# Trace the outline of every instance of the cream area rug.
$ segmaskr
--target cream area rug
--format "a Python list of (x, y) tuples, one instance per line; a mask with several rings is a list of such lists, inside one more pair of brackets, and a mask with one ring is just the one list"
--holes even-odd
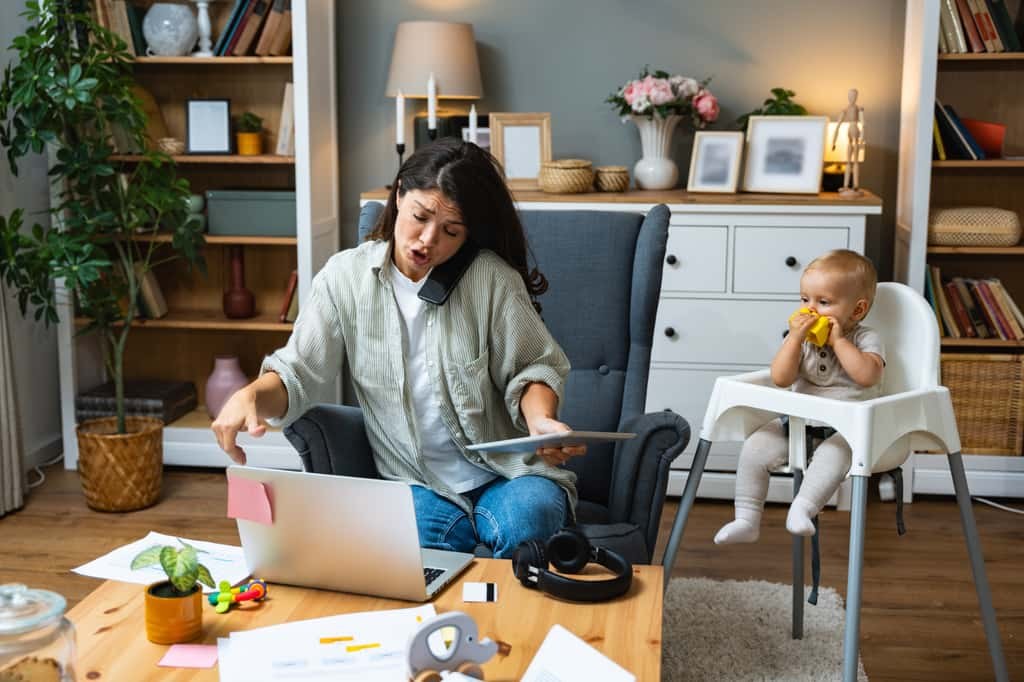
[[(662, 680), (674, 682), (734, 681), (781, 682), (840, 680), (845, 613), (842, 600), (834, 588), (820, 587), (818, 605), (804, 604), (804, 637), (800, 641), (791, 639), (791, 586), (763, 581), (716, 581), (699, 578), (673, 578), (670, 583), (664, 606)], [(858, 680), (868, 679), (859, 661)]]

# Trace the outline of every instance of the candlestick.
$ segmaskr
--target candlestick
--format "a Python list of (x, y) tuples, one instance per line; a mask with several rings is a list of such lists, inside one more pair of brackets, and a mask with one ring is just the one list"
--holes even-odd
[(398, 165), (400, 170), (403, 164), (403, 157), (405, 150), (405, 143), (396, 143), (396, 151), (398, 155), (399, 162)]
[(428, 79), (427, 89), (428, 111), (428, 131), (435, 131), (436, 136), (437, 99), (436, 84), (433, 72), (431, 72)]
[(401, 90), (399, 90), (396, 97), (396, 145), (404, 145), (404, 136), (405, 98)]
[(474, 103), (471, 107), (469, 114), (469, 134), (470, 142), (477, 144), (478, 142), (477, 136), (478, 136), (477, 128), (478, 124), (477, 113)]

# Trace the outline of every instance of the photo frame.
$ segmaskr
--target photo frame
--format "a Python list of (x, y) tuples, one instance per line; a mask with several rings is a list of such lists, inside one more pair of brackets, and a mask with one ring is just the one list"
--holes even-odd
[(746, 136), (745, 167), (743, 187), (744, 191), (790, 193), (819, 193), (822, 176), (826, 128), (828, 120), (826, 116), (750, 116)]
[(231, 129), (231, 114), (230, 99), (189, 99), (186, 103), (186, 154), (215, 154), (228, 155), (233, 153)]
[(511, 190), (539, 190), (538, 178), (542, 163), (551, 161), (551, 136), (550, 113), (516, 113), (490, 112), (489, 117), (491, 153), (505, 169), (506, 181)]
[(736, 193), (744, 142), (744, 133), (737, 131), (696, 131), (691, 158), (687, 188), (688, 192)]
[[(490, 140), (491, 130), (487, 127), (481, 128), (477, 127), (477, 145), (483, 149), (490, 150), (491, 144)], [(462, 140), (466, 142), (470, 142), (470, 131), (468, 127), (462, 127)]]

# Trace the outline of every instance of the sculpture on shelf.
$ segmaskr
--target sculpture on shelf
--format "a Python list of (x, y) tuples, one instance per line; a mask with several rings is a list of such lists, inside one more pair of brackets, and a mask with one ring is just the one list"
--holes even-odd
[(843, 122), (847, 122), (847, 152), (843, 185), (839, 191), (841, 195), (852, 196), (859, 196), (863, 194), (859, 187), (859, 166), (861, 154), (864, 144), (862, 129), (864, 121), (864, 109), (856, 103), (858, 92), (856, 88), (851, 88), (848, 93), (848, 106), (839, 114), (838, 123), (834, 131), (831, 146), (834, 151)]

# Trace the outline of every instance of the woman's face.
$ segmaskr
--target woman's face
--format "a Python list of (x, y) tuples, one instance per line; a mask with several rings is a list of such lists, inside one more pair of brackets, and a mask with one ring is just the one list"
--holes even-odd
[(395, 198), (398, 211), (394, 233), (394, 262), (403, 275), (414, 281), (422, 279), (430, 270), (451, 258), (467, 240), (467, 227), (463, 224), (459, 208), (438, 190), (411, 190)]

